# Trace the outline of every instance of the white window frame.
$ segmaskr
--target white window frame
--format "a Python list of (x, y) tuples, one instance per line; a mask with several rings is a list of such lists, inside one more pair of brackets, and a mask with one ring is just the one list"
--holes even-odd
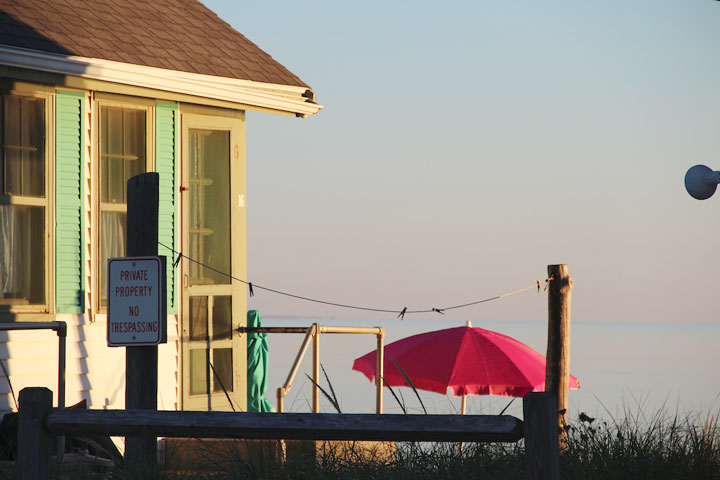
[[(44, 284), (45, 298), (43, 304), (26, 305), (18, 304), (0, 304), (0, 317), (5, 317), (9, 314), (18, 314), (27, 313), (32, 314), (53, 313), (55, 302), (54, 280), (55, 276), (54, 228), (55, 222), (55, 148), (55, 124), (54, 120), (55, 98), (51, 91), (40, 86), (25, 85), (21, 84), (12, 89), (0, 88), (0, 95), (5, 96), (15, 96), (39, 98), (44, 99), (45, 153), (45, 198), (0, 194), (0, 204), (36, 206), (43, 206), (45, 210), (44, 255), (45, 255)], [(0, 133), (0, 137), (4, 143), (4, 133)], [(0, 108), (4, 108), (4, 102), (0, 102)], [(3, 130), (5, 125), (0, 125)]]
[(96, 94), (93, 106), (93, 112), (95, 117), (93, 121), (93, 147), (92, 156), (93, 160), (92, 201), (92, 211), (91, 256), (92, 280), (91, 303), (95, 313), (106, 314), (107, 308), (101, 304), (101, 268), (106, 268), (101, 259), (101, 211), (127, 211), (126, 206), (114, 204), (101, 204), (101, 167), (102, 163), (101, 152), (101, 140), (102, 136), (101, 125), (101, 108), (106, 107), (117, 107), (145, 111), (146, 117), (146, 165), (145, 172), (152, 172), (155, 168), (155, 143), (154, 132), (155, 118), (154, 101), (139, 98), (108, 94)]

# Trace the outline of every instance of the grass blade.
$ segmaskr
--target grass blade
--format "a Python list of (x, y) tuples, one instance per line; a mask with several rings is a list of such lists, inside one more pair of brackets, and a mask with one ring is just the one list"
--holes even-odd
[(499, 414), (499, 415), (503, 415), (505, 412), (515, 400), (518, 397), (513, 397), (511, 401), (505, 406)]
[(218, 381), (234, 413), (236, 410), (233, 402), (219, 375), (217, 373), (212, 363), (208, 360), (208, 363), (211, 368), (212, 371), (214, 376)]
[(311, 377), (309, 375), (305, 374), (308, 379), (317, 387), (330, 403), (331, 403), (338, 413), (342, 413), (340, 409), (339, 405), (335, 399)]
[[(331, 382), (322, 363), (320, 363), (320, 366), (322, 370), (330, 389), (330, 392), (334, 401), (333, 403), (339, 406), (339, 401), (338, 400)], [(339, 412), (339, 407), (337, 408)]]
[(6, 378), (8, 384), (15, 404), (16, 410), (16, 411), (19, 410), (18, 402), (17, 401), (11, 381), (7, 370), (4, 363), (0, 360), (0, 366)]
[(402, 403), (395, 392), (389, 384), (385, 381), (384, 377), (381, 377), (383, 383), (389, 390), (392, 395), (393, 396), (400, 407), (404, 414), (407, 414), (407, 411), (403, 401)]
[(424, 404), (414, 384), (407, 374), (394, 357), (391, 358), (395, 365), (403, 376), (408, 384), (412, 389), (416, 395), (425, 414), (428, 414)]

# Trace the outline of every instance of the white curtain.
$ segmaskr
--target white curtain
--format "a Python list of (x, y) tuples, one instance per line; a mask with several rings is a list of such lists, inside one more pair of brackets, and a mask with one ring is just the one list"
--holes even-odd
[(12, 268), (13, 265), (17, 267), (19, 258), (21, 253), (17, 247), (17, 233), (14, 227), (15, 223), (15, 210), (9, 205), (0, 205), (0, 299), (17, 294), (21, 289), (17, 268)]
[(107, 260), (110, 258), (125, 256), (126, 228), (126, 213), (120, 212), (103, 212), (101, 219), (101, 254), (102, 258), (101, 273), (101, 298), (105, 301), (107, 294)]

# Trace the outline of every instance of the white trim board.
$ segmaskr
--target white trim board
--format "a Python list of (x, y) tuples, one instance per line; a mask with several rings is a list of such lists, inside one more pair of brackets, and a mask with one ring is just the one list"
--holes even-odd
[(75, 56), (69, 56), (54, 54), (16, 47), (0, 45), (0, 65), (15, 67), (147, 88), (237, 103), (242, 110), (242, 106), (256, 107), (303, 116), (315, 114), (323, 107), (305, 96), (309, 89), (305, 87), (274, 84), (185, 72), (100, 59)]

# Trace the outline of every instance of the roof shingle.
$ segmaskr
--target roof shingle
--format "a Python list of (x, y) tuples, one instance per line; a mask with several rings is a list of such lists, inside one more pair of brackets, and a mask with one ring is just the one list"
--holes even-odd
[(286, 85), (309, 87), (292, 73), (197, 0), (44, 0), (40, 2), (29, 0), (0, 0), (0, 44), (66, 55), (73, 55), (231, 78)]

